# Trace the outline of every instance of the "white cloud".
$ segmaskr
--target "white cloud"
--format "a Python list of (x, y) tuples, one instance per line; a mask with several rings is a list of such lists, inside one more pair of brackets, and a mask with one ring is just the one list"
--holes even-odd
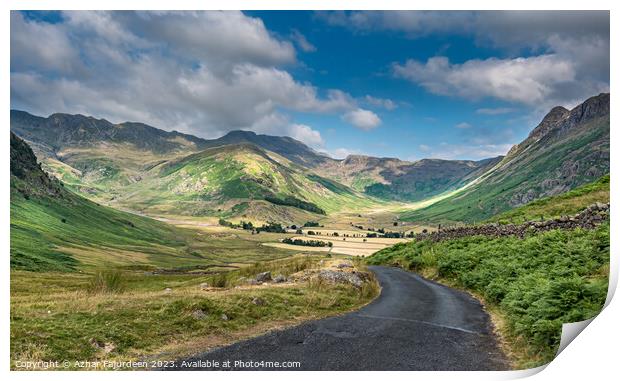
[(472, 127), (471, 124), (470, 124), (466, 122), (462, 122), (455, 125), (455, 128), (462, 129), (468, 129)]
[[(536, 108), (538, 113), (555, 105), (572, 106), (595, 94), (609, 91), (610, 69), (610, 11), (562, 11), (349, 11), (319, 12), (318, 17), (330, 24), (345, 27), (356, 33), (371, 33), (375, 31), (392, 31), (413, 39), (431, 35), (471, 37), (476, 44), (500, 50), (497, 57), (484, 61), (471, 60), (462, 65), (452, 65), (450, 73), (475, 74), (485, 69), (490, 71), (479, 86), (467, 82), (465, 90), (456, 94), (468, 98), (474, 98), (478, 95), (493, 97), (511, 102), (525, 103)], [(438, 83), (430, 79), (424, 87), (437, 94), (445, 95), (454, 86)], [(524, 72), (526, 81), (520, 86), (499, 81), (496, 75), (507, 74), (507, 80), (511, 82)], [(540, 66), (532, 75), (527, 75), (530, 66)], [(522, 90), (530, 85), (534, 86), (529, 94)], [(480, 70), (466, 71), (468, 64)], [(484, 91), (471, 91), (472, 87), (483, 87)], [(558, 65), (562, 65), (562, 71), (554, 72)], [(544, 79), (545, 73), (552, 75), (549, 79)], [(511, 97), (509, 91), (519, 91)], [(422, 79), (418, 77), (414, 82), (421, 83)], [(545, 98), (544, 102), (539, 101), (541, 97)], [(488, 81), (489, 77), (494, 77), (492, 81)], [(558, 77), (567, 74), (564, 78)]]
[(337, 149), (329, 150), (321, 150), (319, 151), (325, 153), (334, 158), (339, 159), (343, 159), (347, 157), (348, 156), (353, 155), (360, 154), (360, 151), (355, 149), (343, 148), (335, 148)]
[(555, 55), (542, 55), (526, 58), (504, 59), (491, 58), (484, 60), (470, 60), (460, 64), (451, 64), (447, 57), (438, 56), (430, 58), (424, 63), (414, 60), (409, 60), (403, 65), (395, 64), (393, 67), (395, 76), (404, 78), (420, 85), (432, 93), (442, 95), (453, 95), (469, 99), (477, 99), (489, 97), (531, 105), (535, 105), (555, 94), (557, 88), (561, 85), (575, 80), (576, 71), (572, 62), (563, 59)]
[(292, 124), (289, 128), (288, 136), (298, 140), (312, 147), (321, 147), (324, 145), (324, 141), (319, 131), (314, 130), (310, 127), (306, 125), (300, 124)]
[(299, 47), (299, 48), (305, 52), (315, 52), (317, 49), (313, 44), (309, 42), (305, 36), (300, 32), (298, 30), (294, 29), (291, 33), (291, 38)]
[(368, 95), (367, 94), (364, 98), (367, 104), (377, 107), (381, 107), (386, 109), (387, 110), (393, 110), (397, 108), (397, 106), (395, 102), (390, 99), (384, 98), (379, 98)]
[(424, 144), (420, 144), (418, 148), (420, 148), (418, 149), (424, 152), (428, 152), (431, 151), (431, 147), (427, 145)]
[(477, 115), (478, 114), (485, 115), (498, 115), (510, 113), (514, 112), (517, 110), (515, 108), (499, 107), (497, 108), (481, 108), (476, 110)]
[(55, 24), (25, 19), (20, 12), (11, 12), (11, 107), (45, 115), (56, 112), (81, 113), (105, 118), (113, 122), (138, 121), (169, 130), (173, 129), (206, 137), (216, 137), (234, 129), (265, 130), (270, 123), (273, 133), (294, 134), (312, 144), (319, 144), (319, 133), (294, 125), (284, 113), (291, 111), (315, 113), (342, 113), (355, 109), (357, 102), (352, 96), (338, 89), (322, 91), (309, 83), (296, 81), (292, 75), (277, 65), (295, 62), (295, 50), (290, 42), (279, 40), (268, 31), (260, 19), (247, 16), (240, 12), (99, 12), (78, 11), (62, 13), (63, 21)]
[(348, 112), (343, 115), (343, 119), (354, 126), (363, 130), (370, 130), (376, 127), (381, 124), (381, 120), (378, 115), (371, 111), (359, 108)]

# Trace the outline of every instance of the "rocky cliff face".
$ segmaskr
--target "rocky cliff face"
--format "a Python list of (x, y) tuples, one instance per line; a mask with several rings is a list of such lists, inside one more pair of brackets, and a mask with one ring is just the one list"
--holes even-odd
[(27, 197), (34, 195), (59, 196), (64, 196), (65, 192), (62, 188), (61, 184), (55, 179), (49, 177), (41, 168), (37, 161), (37, 159), (31, 148), (21, 139), (11, 132), (10, 143), (10, 162), (11, 190), (20, 192)]

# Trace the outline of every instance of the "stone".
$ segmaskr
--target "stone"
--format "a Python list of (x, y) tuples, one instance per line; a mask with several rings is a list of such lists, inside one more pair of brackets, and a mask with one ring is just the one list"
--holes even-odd
[(203, 290), (208, 290), (209, 288), (209, 284), (205, 282), (206, 283), (201, 283), (200, 285), (200, 289)]
[(220, 320), (227, 321), (229, 320), (229, 317), (224, 313), (222, 313), (220, 317), (222, 319)]
[(89, 341), (90, 345), (97, 350), (100, 350), (107, 354), (113, 351), (116, 347), (115, 343), (109, 342), (102, 342), (92, 337)]
[(192, 310), (191, 316), (198, 320), (201, 320), (207, 317), (207, 315), (202, 309), (198, 309), (193, 311)]
[(279, 274), (273, 278), (273, 282), (276, 283), (283, 283), (287, 281), (286, 277), (281, 274)]
[(342, 262), (338, 264), (337, 267), (338, 268), (342, 269), (343, 268), (353, 268), (353, 267), (352, 263), (348, 262)]
[(172, 291), (172, 289), (170, 288), (165, 288), (164, 291), (166, 294), (170, 294)]
[(271, 272), (267, 271), (268, 272), (263, 272), (256, 275), (255, 280), (260, 283), (263, 283), (272, 279), (271, 274)]
[(262, 306), (266, 304), (265, 300), (259, 297), (254, 297), (252, 300), (253, 305)]
[(356, 274), (337, 271), (327, 270), (321, 270), (318, 275), (318, 279), (334, 284), (337, 283), (350, 284), (358, 288), (362, 286), (362, 281), (360, 277)]

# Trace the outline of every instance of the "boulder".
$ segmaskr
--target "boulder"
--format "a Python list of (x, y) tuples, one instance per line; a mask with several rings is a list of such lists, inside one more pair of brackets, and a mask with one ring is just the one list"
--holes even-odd
[(318, 279), (334, 284), (338, 283), (345, 284), (350, 284), (358, 288), (362, 286), (362, 281), (360, 277), (356, 274), (352, 273), (347, 273), (338, 271), (326, 270), (321, 270), (318, 275)]
[(273, 278), (273, 282), (276, 283), (282, 283), (287, 281), (286, 277), (281, 274), (279, 274)]
[(272, 279), (271, 274), (271, 272), (267, 271), (268, 272), (263, 272), (256, 275), (255, 280), (260, 283), (263, 283), (271, 280)]

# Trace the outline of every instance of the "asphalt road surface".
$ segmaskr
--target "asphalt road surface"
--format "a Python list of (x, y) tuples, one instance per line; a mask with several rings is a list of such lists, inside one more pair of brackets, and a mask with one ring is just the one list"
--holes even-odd
[[(193, 358), (175, 361), (177, 370), (503, 370), (508, 369), (508, 362), (498, 347), (496, 339), (492, 333), (489, 318), (478, 301), (465, 293), (424, 279), (415, 274), (395, 268), (372, 266), (371, 270), (375, 273), (382, 287), (381, 295), (370, 304), (355, 312), (311, 322), (237, 343), (201, 354)], [(275, 363), (286, 364), (287, 368), (276, 367)], [(184, 362), (189, 366), (185, 368), (179, 366)]]

